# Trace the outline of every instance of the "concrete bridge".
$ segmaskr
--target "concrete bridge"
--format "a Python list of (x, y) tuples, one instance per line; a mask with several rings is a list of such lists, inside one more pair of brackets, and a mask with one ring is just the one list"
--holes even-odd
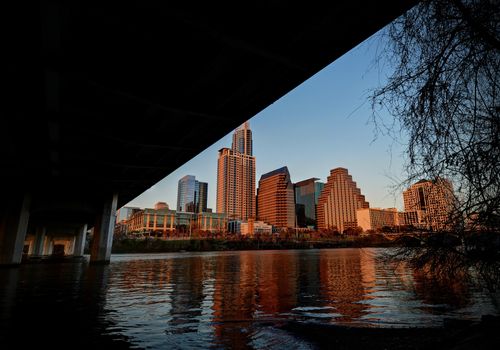
[[(20, 264), (27, 232), (34, 238), (29, 253), (36, 256), (62, 245), (75, 256), (82, 255), (86, 229), (94, 226), (95, 239), (91, 251), (91, 262), (108, 262), (110, 255), (115, 211), (239, 125), (278, 99), (414, 5), (417, 1), (339, 1), (291, 3), (287, 1), (238, 1), (229, 3), (148, 1), (108, 2), (47, 0), (38, 2), (8, 2), (4, 7), (6, 33), (2, 48), (4, 61), (2, 79), (4, 88), (0, 129), (0, 265)], [(56, 240), (60, 235), (72, 237), (71, 249)]]

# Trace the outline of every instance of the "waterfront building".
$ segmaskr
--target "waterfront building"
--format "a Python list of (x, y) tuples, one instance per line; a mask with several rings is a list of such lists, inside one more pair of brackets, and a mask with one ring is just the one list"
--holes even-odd
[(252, 156), (252, 135), (247, 122), (235, 131), (233, 138), (233, 144), (231, 149), (227, 148), (219, 149), (217, 175), (217, 212), (226, 214), (229, 218), (234, 219), (246, 220), (250, 218), (255, 218), (255, 157)]
[(228, 231), (235, 234), (245, 235), (264, 234), (272, 234), (273, 230), (273, 226), (266, 223), (262, 221), (252, 220), (254, 219), (243, 220), (233, 220), (229, 221), (228, 226)]
[(293, 183), (291, 181), (289, 172), (286, 166), (262, 175), (259, 181), (259, 185), (257, 197), (257, 218), (280, 229), (295, 228), (295, 208)]
[(177, 208), (176, 206), (177, 211), (182, 212), (186, 212), (197, 213), (206, 211), (207, 206), (207, 202), (208, 184), (206, 183), (197, 181), (194, 176), (190, 175), (186, 175), (179, 180), (178, 185)]
[(228, 220), (226, 215), (222, 213), (202, 212), (204, 213), (198, 213), (196, 217), (196, 229), (202, 231), (206, 232), (219, 233), (223, 233), (227, 232), (228, 228)]
[(325, 230), (337, 230), (341, 233), (348, 228), (354, 228), (358, 226), (356, 215), (357, 209), (369, 208), (369, 203), (365, 200), (365, 196), (361, 194), (361, 190), (357, 186), (356, 182), (353, 181), (346, 168), (335, 168), (330, 171), (330, 175), (319, 197), (317, 211), (318, 228)]
[(165, 208), (161, 209), (145, 208), (134, 213), (127, 222), (127, 230), (129, 233), (160, 237), (166, 238), (172, 236), (176, 230), (176, 211)]
[(452, 211), (454, 204), (453, 184), (448, 180), (444, 179), (438, 179), (434, 181), (425, 180), (418, 181), (403, 192), (404, 208), (406, 212), (411, 212), (415, 211), (420, 212), (420, 219), (417, 225), (418, 227), (434, 231), (446, 229), (450, 224), (450, 218), (449, 216)]
[(319, 178), (311, 178), (295, 183), (294, 186), (296, 209), (297, 227), (302, 227), (317, 228), (317, 219), (316, 221), (318, 199), (324, 187), (324, 182), (318, 182)]
[(389, 227), (393, 228), (399, 225), (399, 214), (396, 208), (383, 209), (379, 208), (361, 208), (356, 211), (357, 220), (357, 224), (365, 231), (370, 230), (378, 230), (384, 227)]

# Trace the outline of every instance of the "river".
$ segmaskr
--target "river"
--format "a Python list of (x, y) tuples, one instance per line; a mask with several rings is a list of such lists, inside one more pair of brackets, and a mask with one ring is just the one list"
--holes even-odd
[(59, 348), (84, 347), (177, 349), (206, 348), (274, 348), (311, 349), (313, 345), (282, 330), (279, 326), (287, 321), (331, 323), (361, 327), (394, 327), (441, 326), (444, 318), (478, 319), (484, 314), (496, 313), (487, 293), (462, 281), (442, 283), (406, 266), (390, 264), (378, 259), (385, 249), (373, 248), (345, 249), (250, 251), (113, 255), (109, 266), (93, 266), (87, 262), (30, 264), (0, 270), (0, 342), (9, 346), (34, 344)]

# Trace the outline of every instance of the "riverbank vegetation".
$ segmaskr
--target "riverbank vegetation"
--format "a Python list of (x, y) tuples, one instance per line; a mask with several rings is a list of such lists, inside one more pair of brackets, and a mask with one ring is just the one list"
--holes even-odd
[(253, 237), (239, 236), (225, 236), (209, 238), (177, 239), (141, 238), (124, 238), (116, 239), (113, 244), (113, 253), (153, 253), (187, 251), (217, 251), (250, 250), (291, 249), (310, 249), (333, 248), (376, 247), (387, 247), (400, 245), (400, 239), (392, 239), (382, 235), (353, 236), (341, 235), (333, 237), (310, 239), (312, 238), (302, 238), (298, 239), (288, 238), (281, 238), (278, 236), (271, 236), (257, 235)]

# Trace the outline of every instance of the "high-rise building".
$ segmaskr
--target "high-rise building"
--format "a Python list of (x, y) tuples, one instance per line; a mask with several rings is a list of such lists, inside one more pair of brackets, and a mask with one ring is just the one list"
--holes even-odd
[(217, 212), (226, 214), (231, 219), (235, 219), (246, 220), (250, 218), (255, 218), (255, 157), (252, 156), (252, 135), (247, 122), (236, 130), (233, 136), (233, 141), (232, 148), (223, 148), (219, 150), (217, 176)]
[(236, 129), (233, 135), (232, 148), (234, 152), (251, 156), (253, 155), (253, 149), (252, 132), (249, 127), (249, 123), (247, 120), (243, 125)]
[(179, 180), (178, 185), (177, 211), (184, 212), (191, 212), (196, 213), (205, 212), (207, 207), (207, 202), (208, 184), (206, 183), (197, 181), (194, 176), (190, 175), (186, 175)]
[(293, 184), (291, 181), (289, 172), (286, 166), (262, 175), (259, 181), (259, 185), (257, 199), (257, 219), (280, 228), (291, 228), (295, 227), (295, 212), (294, 189)]
[(317, 214), (318, 226), (319, 229), (335, 229), (341, 232), (348, 228), (354, 228), (358, 226), (356, 213), (358, 209), (365, 208), (369, 208), (369, 203), (365, 200), (365, 196), (361, 194), (361, 190), (357, 186), (356, 182), (352, 181), (352, 176), (348, 174), (348, 170), (344, 168), (335, 168), (330, 171), (330, 174), (318, 200)]
[(319, 178), (309, 178), (311, 179), (304, 180), (294, 184), (296, 209), (297, 223), (297, 227), (317, 227), (316, 214), (316, 208), (318, 203), (318, 199), (324, 186), (324, 183), (318, 182)]
[(452, 183), (448, 180), (444, 179), (438, 179), (434, 181), (421, 180), (409, 187), (403, 194), (405, 212), (410, 212), (415, 211), (421, 213), (420, 218), (420, 222), (416, 225), (422, 228), (433, 230), (440, 230), (445, 229), (450, 222), (449, 215), (453, 209), (454, 199)]

